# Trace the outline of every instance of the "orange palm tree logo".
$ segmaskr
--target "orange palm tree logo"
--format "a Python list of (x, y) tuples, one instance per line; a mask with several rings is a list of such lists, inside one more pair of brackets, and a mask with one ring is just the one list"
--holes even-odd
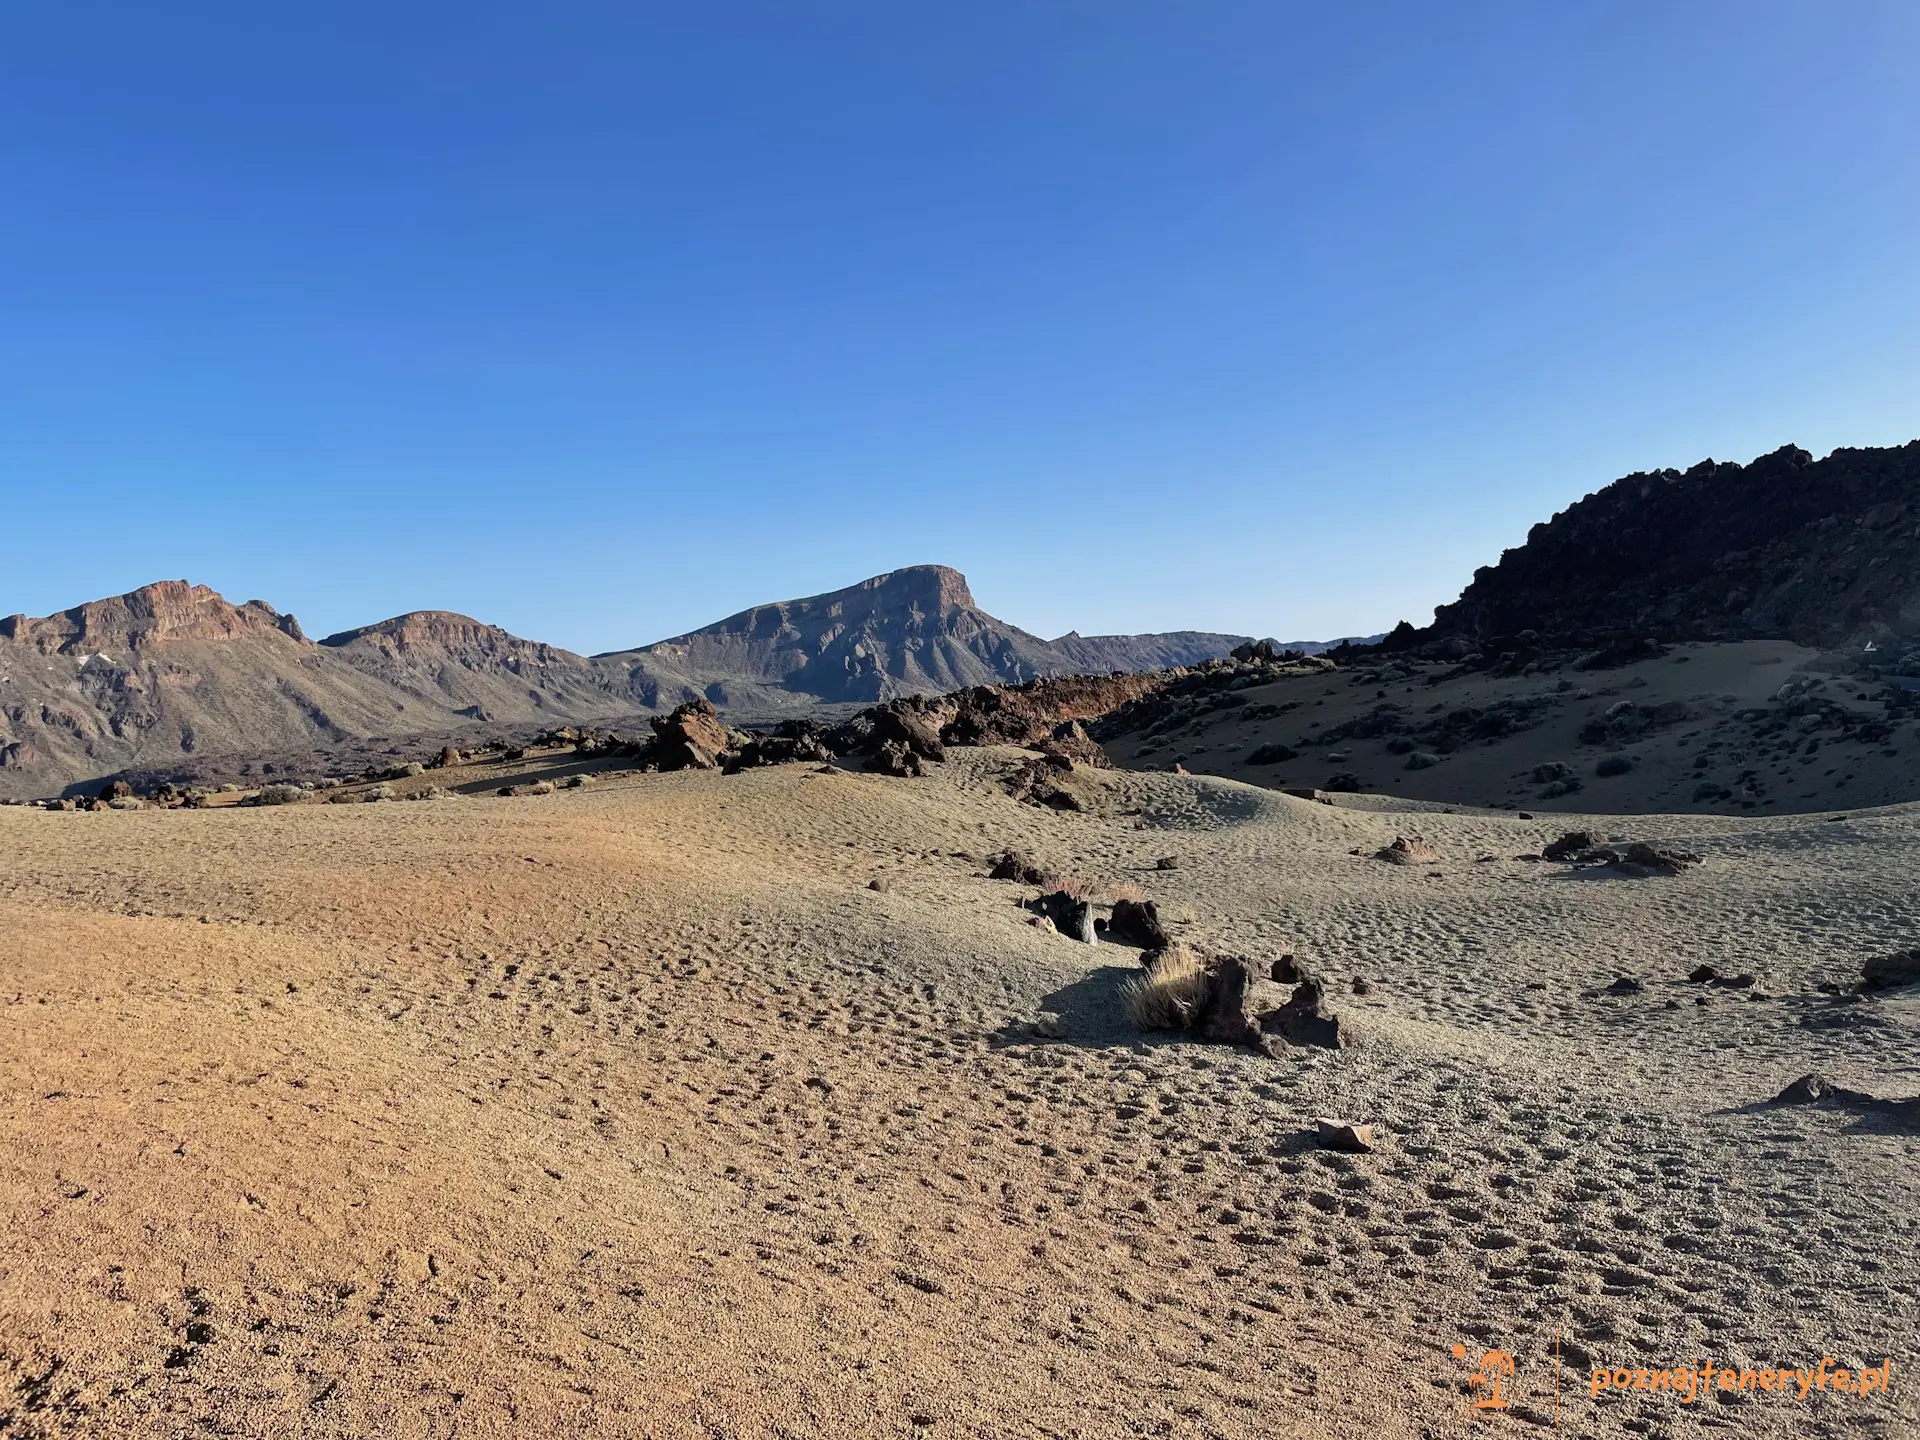
[[(1478, 1362), (1478, 1372), (1469, 1379), (1469, 1389), (1484, 1392), (1471, 1403), (1475, 1409), (1505, 1409), (1509, 1403), (1503, 1392), (1503, 1381), (1514, 1374), (1515, 1366), (1514, 1357), (1504, 1350), (1491, 1349), (1484, 1352)], [(1455, 1344), (1451, 1351), (1457, 1359), (1466, 1360), (1470, 1354), (1463, 1344)]]

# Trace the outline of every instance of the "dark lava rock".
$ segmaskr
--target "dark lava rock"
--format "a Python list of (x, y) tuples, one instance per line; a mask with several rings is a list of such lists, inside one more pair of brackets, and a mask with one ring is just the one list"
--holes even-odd
[(1357, 1043), (1354, 1031), (1341, 1017), (1325, 1008), (1322, 986), (1314, 979), (1305, 979), (1298, 985), (1290, 998), (1281, 1006), (1264, 1012), (1258, 1017), (1260, 1028), (1267, 1035), (1276, 1035), (1293, 1045), (1344, 1048)]
[(1642, 842), (1635, 842), (1628, 845), (1618, 858), (1610, 862), (1622, 873), (1632, 876), (1675, 876), (1702, 863), (1699, 855), (1689, 852), (1658, 848)]
[(667, 716), (654, 718), (650, 723), (655, 732), (654, 758), (662, 771), (694, 768), (717, 769), (728, 747), (728, 735), (718, 720), (714, 706), (706, 699), (696, 699), (680, 706)]
[(1286, 763), (1299, 758), (1299, 752), (1286, 744), (1278, 742), (1269, 742), (1258, 746), (1247, 755), (1245, 763), (1252, 765), (1266, 765)]
[(835, 753), (826, 743), (827, 729), (811, 720), (787, 720), (769, 734), (755, 734), (738, 747), (727, 763), (727, 773), (734, 773), (746, 769), (794, 762), (831, 762)]
[(1541, 856), (1550, 861), (1571, 861), (1577, 856), (1594, 848), (1599, 844), (1598, 838), (1591, 832), (1580, 831), (1567, 833), (1543, 848)]
[(1159, 916), (1156, 903), (1150, 900), (1136, 901), (1122, 899), (1115, 902), (1107, 929), (1108, 938), (1116, 942), (1151, 950), (1164, 948), (1173, 942)]
[(1630, 977), (1620, 977), (1607, 987), (1604, 993), (1616, 995), (1637, 995), (1643, 993), (1646, 987), (1640, 980)]
[(923, 776), (924, 772), (921, 755), (899, 740), (887, 740), (880, 745), (874, 755), (873, 768), (880, 773), (902, 778)]
[(1047, 756), (1067, 761), (1070, 769), (1073, 764), (1083, 764), (1093, 768), (1111, 768), (1112, 763), (1104, 748), (1091, 738), (1078, 720), (1066, 720), (1056, 726), (1049, 737), (1042, 741), (1035, 747)]
[(989, 878), (996, 880), (1010, 880), (1025, 884), (1039, 885), (1046, 883), (1049, 874), (1039, 866), (1029, 852), (1008, 849), (993, 857), (990, 862)]
[(1798, 1078), (1782, 1090), (1770, 1103), (1774, 1105), (1813, 1105), (1826, 1104), (1859, 1105), (1875, 1103), (1876, 1098), (1867, 1093), (1839, 1086), (1828, 1077), (1818, 1072), (1811, 1072)]
[(1091, 902), (1060, 891), (1050, 891), (1031, 902), (1029, 908), (1049, 920), (1060, 934), (1087, 944), (1098, 943)]
[(1708, 983), (1716, 981), (1720, 978), (1719, 973), (1716, 968), (1710, 965), (1702, 964), (1694, 969), (1687, 978), (1692, 983)]
[(894, 741), (923, 760), (937, 762), (945, 761), (945, 753), (938, 726), (927, 716), (914, 707), (911, 701), (893, 701), (868, 712), (872, 718), (875, 738), (883, 744)]
[(1078, 796), (1058, 783), (1056, 777), (1063, 772), (1055, 767), (1065, 764), (1068, 770), (1071, 765), (1051, 756), (1043, 756), (1023, 763), (1007, 779), (1008, 793), (1017, 800), (1046, 808), (1069, 811), (1080, 811), (1084, 808)]
[(1418, 835), (1409, 837), (1398, 837), (1390, 844), (1376, 851), (1373, 858), (1397, 865), (1410, 866), (1439, 863), (1444, 857), (1422, 838)]
[(1363, 783), (1355, 773), (1342, 771), (1331, 775), (1321, 788), (1330, 793), (1360, 793), (1363, 788)]
[(1222, 957), (1209, 966), (1206, 980), (1197, 999), (1190, 1028), (1199, 1039), (1220, 1043), (1243, 1044), (1258, 1047), (1262, 1040), (1262, 1027), (1249, 1010), (1251, 976), (1246, 960), (1236, 957)]
[(1277, 983), (1288, 984), (1297, 984), (1306, 978), (1292, 954), (1284, 954), (1275, 958), (1270, 965), (1270, 978)]
[(1860, 989), (1875, 990), (1908, 985), (1920, 984), (1920, 948), (1868, 959), (1863, 965)]

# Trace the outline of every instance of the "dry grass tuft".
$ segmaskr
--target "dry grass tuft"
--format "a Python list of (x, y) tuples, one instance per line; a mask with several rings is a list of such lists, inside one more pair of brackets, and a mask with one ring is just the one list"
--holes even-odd
[(1132, 882), (1123, 882), (1112, 887), (1108, 892), (1109, 899), (1115, 903), (1126, 901), (1140, 903), (1145, 901), (1146, 893), (1139, 884)]
[(1099, 884), (1084, 877), (1049, 873), (1041, 882), (1041, 888), (1048, 893), (1062, 893), (1076, 900), (1091, 902), (1098, 900), (1103, 889)]
[(1198, 955), (1183, 946), (1176, 945), (1162, 951), (1146, 973), (1125, 982), (1120, 990), (1130, 1018), (1141, 1030), (1176, 1030), (1184, 1028), (1197, 1000), (1207, 970)]

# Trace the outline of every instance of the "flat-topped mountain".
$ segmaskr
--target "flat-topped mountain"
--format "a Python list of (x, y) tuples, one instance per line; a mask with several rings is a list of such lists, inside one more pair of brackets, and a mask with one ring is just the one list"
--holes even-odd
[(753, 607), (701, 629), (603, 660), (637, 659), (713, 683), (726, 691), (741, 681), (808, 694), (829, 701), (867, 702), (915, 693), (941, 693), (977, 684), (1018, 683), (1048, 675), (1166, 668), (1224, 656), (1247, 637), (1196, 632), (1135, 636), (1081, 637), (1076, 632), (1048, 642), (979, 610), (962, 573), (940, 565), (902, 568), (828, 594)]
[(759, 606), (668, 642), (589, 658), (453, 612), (422, 610), (311, 641), (294, 619), (260, 600), (234, 605), (207, 587), (167, 580), (38, 619), (17, 615), (0, 622), (0, 797), (38, 795), (128, 768), (163, 769), (201, 756), (317, 750), (371, 737), (453, 732), (477, 724), (612, 724), (705, 696), (740, 719), (772, 718), (821, 706), (1085, 671), (1154, 668), (1222, 656), (1244, 637), (1193, 633), (1042, 640), (977, 609), (964, 577), (947, 567), (921, 566), (889, 573), (831, 594)]

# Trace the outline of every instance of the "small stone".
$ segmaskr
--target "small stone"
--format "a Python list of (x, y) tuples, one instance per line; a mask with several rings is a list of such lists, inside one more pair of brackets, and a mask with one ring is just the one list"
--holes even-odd
[(1423, 837), (1417, 835), (1409, 837), (1398, 837), (1390, 844), (1375, 852), (1374, 858), (1397, 865), (1409, 866), (1439, 863), (1444, 858)]
[(1350, 1153), (1372, 1153), (1377, 1147), (1371, 1125), (1346, 1123), (1317, 1117), (1314, 1123), (1320, 1144), (1323, 1148)]
[(876, 877), (870, 881), (867, 888), (872, 891), (879, 893), (888, 893), (891, 888), (890, 881), (884, 877)]
[(1607, 987), (1605, 993), (1617, 995), (1637, 995), (1643, 993), (1645, 989), (1644, 984), (1637, 979), (1630, 977), (1620, 977)]
[(1064, 1018), (1054, 1012), (1042, 1012), (1034, 1022), (1034, 1030), (1036, 1035), (1042, 1038), (1058, 1040), (1067, 1038), (1068, 1031)]
[(1356, 976), (1352, 981), (1352, 993), (1357, 996), (1364, 996), (1372, 994), (1374, 988), (1366, 979)]
[(1159, 871), (1173, 871), (1179, 869), (1179, 862), (1176, 856), (1160, 856), (1155, 862), (1154, 868)]
[(1688, 980), (1692, 983), (1710, 983), (1720, 979), (1719, 973), (1716, 968), (1710, 965), (1702, 964), (1694, 969), (1688, 976)]
[(1828, 1078), (1817, 1072), (1811, 1072), (1793, 1081), (1776, 1096), (1772, 1103), (1779, 1105), (1793, 1105), (1816, 1104), (1839, 1093), (1839, 1088)]

